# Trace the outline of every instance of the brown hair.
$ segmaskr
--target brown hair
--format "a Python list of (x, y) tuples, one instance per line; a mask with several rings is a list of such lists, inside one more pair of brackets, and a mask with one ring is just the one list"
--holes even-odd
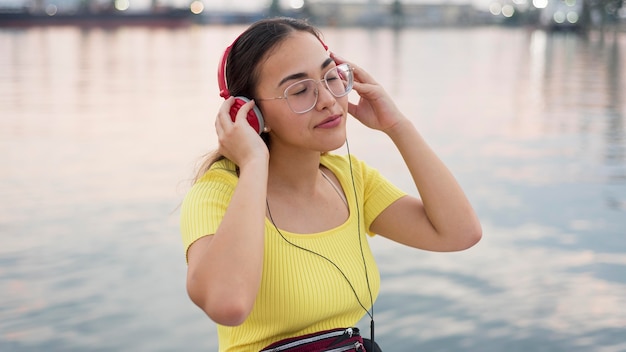
[[(243, 32), (235, 41), (227, 58), (226, 74), (228, 89), (231, 96), (243, 96), (255, 99), (259, 73), (258, 66), (273, 49), (294, 31), (304, 31), (312, 34), (321, 40), (321, 34), (316, 28), (304, 20), (285, 17), (278, 17), (260, 20), (254, 23)], [(213, 164), (225, 157), (214, 151), (204, 156), (203, 160), (194, 179), (194, 184)], [(262, 133), (261, 137), (269, 148), (269, 137), (268, 133)]]

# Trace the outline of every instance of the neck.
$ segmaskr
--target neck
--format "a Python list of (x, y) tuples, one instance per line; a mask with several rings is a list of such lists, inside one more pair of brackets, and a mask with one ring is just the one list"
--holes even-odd
[(302, 191), (307, 192), (314, 189), (320, 175), (319, 167), (321, 156), (319, 152), (312, 152), (308, 153), (299, 153), (292, 155), (271, 155), (269, 163), (269, 176), (268, 185), (271, 189), (272, 186), (279, 187), (284, 190), (287, 189), (294, 191)]

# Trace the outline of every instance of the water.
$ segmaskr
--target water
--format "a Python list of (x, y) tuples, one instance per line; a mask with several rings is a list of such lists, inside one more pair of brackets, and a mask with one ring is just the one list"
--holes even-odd
[[(382, 273), (382, 290), (375, 309), (377, 339), (387, 351), (626, 351), (626, 128), (623, 121), (626, 113), (626, 34), (550, 35), (540, 31), (488, 27), (468, 29), (403, 30), (324, 29), (326, 41), (335, 51), (370, 71), (387, 89), (458, 178), (478, 211), (484, 228), (484, 239), (469, 251), (443, 254), (411, 250), (378, 238), (372, 240)], [(220, 102), (215, 79), (217, 62), (223, 49), (243, 27), (203, 27), (170, 30), (137, 28), (79, 30), (71, 27), (0, 30), (0, 345), (0, 351), (208, 351), (217, 349), (214, 325), (188, 299), (185, 292), (185, 263), (178, 228), (178, 207), (200, 156), (215, 146), (213, 119)], [(390, 140), (351, 121), (349, 125), (350, 151), (371, 163), (406, 191), (417, 194)], [(359, 325), (367, 331), (368, 320)]]

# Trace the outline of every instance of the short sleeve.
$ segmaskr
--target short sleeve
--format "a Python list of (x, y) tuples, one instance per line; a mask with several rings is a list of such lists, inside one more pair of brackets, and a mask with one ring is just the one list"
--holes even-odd
[(397, 200), (406, 195), (406, 193), (393, 184), (376, 169), (369, 166), (364, 162), (357, 160), (353, 163), (358, 164), (362, 177), (363, 187), (364, 217), (365, 227), (370, 235), (375, 235), (369, 230), (374, 220), (389, 206)]
[(397, 187), (384, 177), (380, 172), (363, 161), (352, 155), (342, 156), (331, 154), (325, 154), (322, 158), (324, 165), (331, 167), (336, 176), (345, 181), (345, 184), (350, 186), (354, 190), (359, 209), (363, 216), (362, 221), (370, 236), (375, 234), (369, 230), (372, 223), (386, 208), (397, 200), (406, 195), (406, 193)]
[(193, 185), (186, 195), (181, 206), (180, 223), (180, 229), (185, 252), (186, 253), (192, 243), (204, 236), (213, 235), (216, 231), (223, 218), (235, 188), (238, 179), (235, 171), (227, 168), (220, 168), (219, 165), (214, 165), (210, 170)]

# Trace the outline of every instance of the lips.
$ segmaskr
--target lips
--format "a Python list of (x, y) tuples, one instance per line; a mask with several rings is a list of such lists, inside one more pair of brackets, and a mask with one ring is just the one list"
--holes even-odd
[(333, 128), (341, 124), (341, 115), (333, 115), (322, 121), (322, 122), (315, 126), (317, 128)]

